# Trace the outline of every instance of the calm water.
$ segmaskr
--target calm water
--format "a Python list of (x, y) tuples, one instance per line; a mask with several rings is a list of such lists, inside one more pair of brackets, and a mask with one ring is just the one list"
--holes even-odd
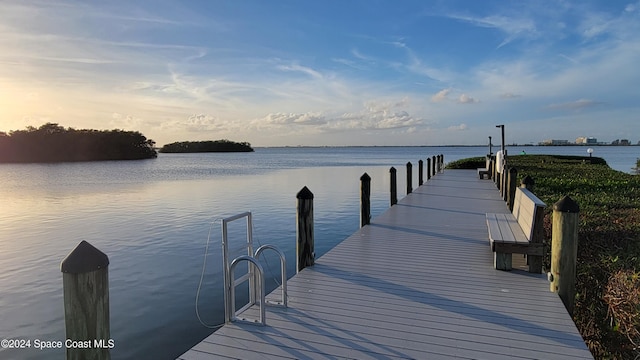
[[(205, 276), (199, 302), (201, 316), (208, 324), (219, 324), (223, 319), (219, 218), (252, 210), (254, 221), (254, 242), (278, 245), (287, 255), (289, 275), (293, 274), (295, 263), (295, 194), (305, 185), (314, 192), (316, 253), (322, 255), (357, 229), (359, 220), (359, 178), (365, 170), (372, 178), (372, 213), (379, 216), (388, 206), (388, 170), (391, 165), (398, 168), (399, 194), (404, 190), (404, 164), (442, 153), (447, 161), (485, 154), (486, 147), (426, 147), (370, 148), (258, 148), (255, 153), (219, 154), (161, 154), (157, 159), (127, 162), (0, 165), (0, 187), (3, 198), (3, 210), (0, 215), (0, 339), (65, 340), (60, 262), (81, 240), (87, 240), (110, 257), (111, 336), (115, 341), (112, 359), (173, 359), (212, 332), (199, 323), (195, 314), (195, 300), (209, 229), (213, 223)], [(604, 157), (613, 169), (628, 172), (640, 155), (640, 147), (595, 147), (594, 156)], [(62, 358), (64, 350), (0, 350), (0, 359), (39, 359)], [(542, 153), (586, 155), (586, 147), (528, 147), (509, 149), (512, 155), (526, 149), (528, 154)], [(276, 259), (268, 257), (267, 277), (278, 277)], [(231, 229), (233, 244), (241, 244), (243, 235), (240, 226)], [(414, 167), (414, 184), (417, 184), (417, 171)], [(232, 246), (238, 255), (241, 246)]]

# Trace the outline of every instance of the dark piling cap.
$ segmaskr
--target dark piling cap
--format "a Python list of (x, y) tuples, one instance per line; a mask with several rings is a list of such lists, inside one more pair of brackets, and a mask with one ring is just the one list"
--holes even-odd
[(305, 186), (297, 193), (296, 197), (299, 199), (313, 199), (314, 197), (313, 193)]
[(412, 163), (411, 162), (407, 162), (406, 166), (408, 167), (412, 167)]
[(521, 180), (521, 184), (526, 186), (529, 187), (535, 185), (533, 178), (528, 175), (527, 175)]
[(570, 213), (579, 213), (579, 205), (573, 200), (568, 196), (564, 196), (562, 199), (554, 204), (553, 209), (555, 211)]
[(371, 179), (371, 177), (365, 172), (360, 178), (361, 181), (370, 181)]
[(108, 256), (104, 253), (87, 242), (83, 240), (66, 256), (61, 263), (61, 272), (75, 274), (85, 273), (102, 269), (107, 268), (109, 264)]
[(390, 173), (396, 173), (397, 169), (396, 171), (395, 167), (391, 167), (390, 169)]

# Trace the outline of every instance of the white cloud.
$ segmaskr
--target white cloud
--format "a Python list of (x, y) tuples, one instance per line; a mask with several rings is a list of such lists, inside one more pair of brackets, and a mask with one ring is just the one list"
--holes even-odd
[(494, 28), (506, 34), (506, 38), (496, 47), (500, 48), (508, 44), (517, 38), (524, 37), (533, 37), (537, 36), (537, 31), (535, 23), (532, 19), (524, 17), (517, 18), (504, 16), (505, 15), (494, 15), (483, 17), (464, 15), (451, 14), (446, 16), (449, 18), (469, 23), (475, 26), (487, 28)]
[(257, 123), (269, 124), (274, 125), (319, 125), (324, 124), (327, 122), (325, 118), (322, 114), (318, 113), (301, 113), (297, 114), (291, 113), (276, 113), (272, 114), (269, 114)]
[(300, 72), (310, 76), (313, 78), (318, 79), (322, 79), (323, 75), (319, 72), (311, 68), (299, 65), (300, 64), (295, 64), (287, 65), (279, 65), (277, 68), (284, 71)]
[(468, 129), (468, 127), (466, 124), (462, 123), (462, 124), (451, 126), (447, 128), (447, 130), (452, 131), (463, 131)]
[(464, 94), (461, 94), (457, 101), (458, 103), (463, 104), (470, 104), (477, 103), (480, 101), (478, 100), (463, 93)]
[(115, 112), (112, 115), (112, 120), (110, 121), (110, 125), (116, 128), (119, 128), (127, 130), (134, 130), (139, 129), (142, 124), (144, 123), (144, 119), (131, 115), (127, 115)]
[(557, 110), (580, 110), (597, 106), (604, 104), (602, 102), (586, 99), (580, 99), (575, 101), (563, 103), (552, 104), (547, 106), (546, 109)]
[(452, 90), (448, 88), (446, 89), (441, 90), (431, 97), (431, 102), (441, 102), (447, 100), (447, 97), (448, 95), (451, 91)]

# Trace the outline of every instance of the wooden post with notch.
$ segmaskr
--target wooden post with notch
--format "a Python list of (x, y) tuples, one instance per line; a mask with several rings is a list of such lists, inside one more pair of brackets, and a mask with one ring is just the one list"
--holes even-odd
[(578, 242), (579, 214), (579, 205), (569, 197), (565, 196), (553, 206), (553, 210), (551, 256), (551, 271), (549, 275), (550, 285), (550, 291), (558, 293), (569, 313), (573, 314), (575, 299), (576, 267)]
[(423, 185), (424, 182), (423, 177), (423, 170), (424, 164), (423, 160), (419, 160), (418, 163), (418, 168), (419, 166), (418, 173), (418, 184), (419, 186)]
[(361, 207), (360, 216), (360, 223), (361, 227), (370, 224), (371, 215), (370, 208), (370, 197), (371, 177), (365, 172), (360, 178), (361, 182), (360, 203)]
[(108, 269), (109, 261), (108, 256), (87, 242), (83, 240), (69, 253), (61, 263), (61, 271), (63, 275), (63, 285), (66, 339), (90, 345), (86, 348), (78, 347), (66, 347), (66, 360), (73, 360), (87, 359), (106, 360), (110, 359), (110, 342), (109, 292)]
[(431, 174), (431, 158), (427, 158), (426, 168), (427, 172), (427, 180), (430, 180), (432, 175)]
[(314, 196), (312, 192), (305, 186), (296, 194), (297, 202), (296, 214), (297, 218), (297, 230), (296, 234), (297, 240), (296, 246), (297, 272), (298, 272), (309, 266), (313, 266), (315, 261), (314, 238), (313, 200)]

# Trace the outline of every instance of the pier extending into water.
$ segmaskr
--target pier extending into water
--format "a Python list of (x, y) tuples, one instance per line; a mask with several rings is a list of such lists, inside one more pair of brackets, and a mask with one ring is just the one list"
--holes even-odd
[[(513, 271), (494, 270), (493, 254), (489, 246), (486, 213), (509, 213), (509, 209), (492, 181), (478, 179), (476, 170), (448, 170), (430, 178), (381, 215), (375, 218), (287, 282), (288, 308), (266, 307), (266, 327), (237, 322), (227, 324), (179, 357), (184, 360), (205, 359), (452, 359), (592, 359), (591, 355), (559, 296), (549, 291), (547, 275), (529, 273), (521, 255), (513, 255)], [(246, 312), (257, 316), (259, 310), (255, 306)], [(275, 290), (270, 296), (280, 296)]]

